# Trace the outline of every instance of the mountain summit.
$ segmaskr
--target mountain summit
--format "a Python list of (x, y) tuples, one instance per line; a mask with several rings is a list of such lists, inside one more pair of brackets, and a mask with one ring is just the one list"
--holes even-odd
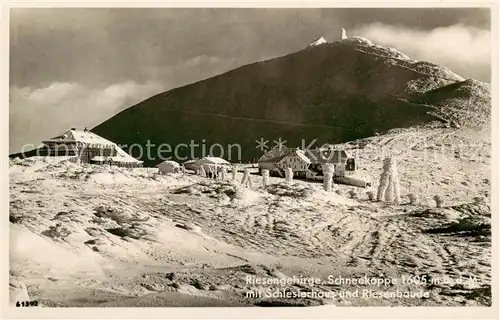
[[(229, 160), (251, 161), (262, 155), (262, 150), (256, 148), (256, 140), (287, 141), (288, 147), (316, 144), (344, 142), (367, 137), (395, 128), (401, 128), (439, 121), (449, 126), (481, 126), (489, 124), (490, 108), (490, 86), (474, 80), (467, 80), (438, 64), (413, 60), (397, 50), (378, 45), (365, 38), (355, 36), (332, 42), (319, 38), (320, 45), (309, 46), (302, 50), (282, 57), (246, 65), (214, 77), (158, 94), (123, 111), (91, 130), (119, 144), (153, 144), (157, 146), (166, 143), (173, 147), (191, 143), (211, 145), (218, 144), (227, 152), (226, 146), (237, 144), (241, 145), (241, 159), (236, 159), (235, 155), (221, 154), (219, 149), (213, 151)], [(201, 147), (191, 154), (188, 148), (178, 149), (179, 160), (204, 154)], [(144, 159), (146, 165), (158, 164), (161, 160)]]

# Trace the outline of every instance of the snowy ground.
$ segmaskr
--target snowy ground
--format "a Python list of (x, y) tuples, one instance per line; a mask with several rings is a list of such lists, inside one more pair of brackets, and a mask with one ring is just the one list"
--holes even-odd
[[(347, 186), (336, 186), (336, 192), (327, 193), (321, 189), (321, 184), (296, 180), (292, 186), (284, 185), (282, 179), (271, 178), (272, 187), (265, 191), (259, 175), (253, 175), (254, 189), (240, 186), (241, 173), (233, 184), (230, 173), (224, 182), (182, 174), (161, 176), (153, 169), (124, 169), (37, 160), (10, 161), (10, 264), (12, 302), (27, 296), (45, 306), (169, 306), (308, 305), (333, 304), (341, 306), (476, 305), (491, 305), (490, 257), (491, 253), (489, 192), (489, 136), (485, 133), (433, 129), (418, 132), (407, 130), (369, 139), (363, 149), (359, 149), (359, 176), (372, 181), (375, 189), (381, 172), (382, 148), (397, 155), (403, 197), (410, 191), (421, 198), (417, 204), (409, 205), (405, 196), (401, 206), (368, 201), (366, 190)], [(319, 278), (321, 283), (261, 285), (247, 281), (252, 276), (262, 279)], [(365, 278), (389, 280), (390, 285), (333, 283), (332, 279)], [(428, 297), (376, 297), (363, 290), (392, 293), (399, 292), (427, 293)], [(429, 157), (429, 151), (460, 142), (466, 145), (462, 151), (445, 152), (439, 157)], [(432, 199), (435, 194), (444, 199), (444, 208), (436, 208)], [(284, 298), (285, 291), (293, 293), (304, 292), (302, 298)], [(311, 292), (331, 294), (327, 297), (313, 296)], [(357, 198), (348, 197), (349, 190), (356, 190)], [(473, 203), (473, 197), (482, 197), (485, 202)], [(249, 293), (262, 292), (261, 298)]]

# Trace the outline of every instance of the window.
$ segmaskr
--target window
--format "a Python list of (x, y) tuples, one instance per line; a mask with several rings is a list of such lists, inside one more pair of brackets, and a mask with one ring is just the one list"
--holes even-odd
[(349, 158), (348, 160), (347, 158), (346, 167), (346, 171), (354, 171), (355, 169), (355, 159), (353, 158)]

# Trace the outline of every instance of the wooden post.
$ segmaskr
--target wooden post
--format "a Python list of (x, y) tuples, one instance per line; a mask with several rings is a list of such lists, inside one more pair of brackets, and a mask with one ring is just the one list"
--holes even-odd
[(263, 187), (266, 188), (269, 184), (269, 179), (270, 173), (268, 169), (264, 169), (260, 172), (262, 173), (263, 181)]
[(331, 164), (326, 164), (324, 165), (323, 166), (323, 178), (324, 178), (323, 182), (324, 186), (324, 190), (328, 192), (332, 191), (333, 187), (333, 180), (334, 172), (335, 170), (333, 165)]
[(243, 178), (241, 182), (241, 184), (247, 187), (253, 188), (253, 183), (250, 176), (250, 170), (247, 168), (244, 169), (244, 174)]
[(292, 168), (288, 167), (285, 171), (285, 178), (287, 183), (290, 184), (292, 183), (293, 179), (293, 172)]
[(236, 165), (233, 165), (232, 168), (232, 182), (235, 183), (237, 178), (237, 172), (238, 170)]

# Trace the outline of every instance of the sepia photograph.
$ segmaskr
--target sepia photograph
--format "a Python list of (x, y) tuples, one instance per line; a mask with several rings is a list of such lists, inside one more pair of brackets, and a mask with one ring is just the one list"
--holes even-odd
[(12, 309), (224, 307), (271, 309), (278, 307), (303, 307), (296, 310), (330, 307), (456, 307), (493, 307), (492, 230), (492, 96), (494, 28), (491, 7), (330, 7), (326, 8), (118, 7), (23, 7), (8, 7), (8, 81), (3, 88), (9, 100), (3, 114), (8, 117), (8, 158), (4, 153), (9, 222), (3, 221), (8, 237), (9, 304)]

